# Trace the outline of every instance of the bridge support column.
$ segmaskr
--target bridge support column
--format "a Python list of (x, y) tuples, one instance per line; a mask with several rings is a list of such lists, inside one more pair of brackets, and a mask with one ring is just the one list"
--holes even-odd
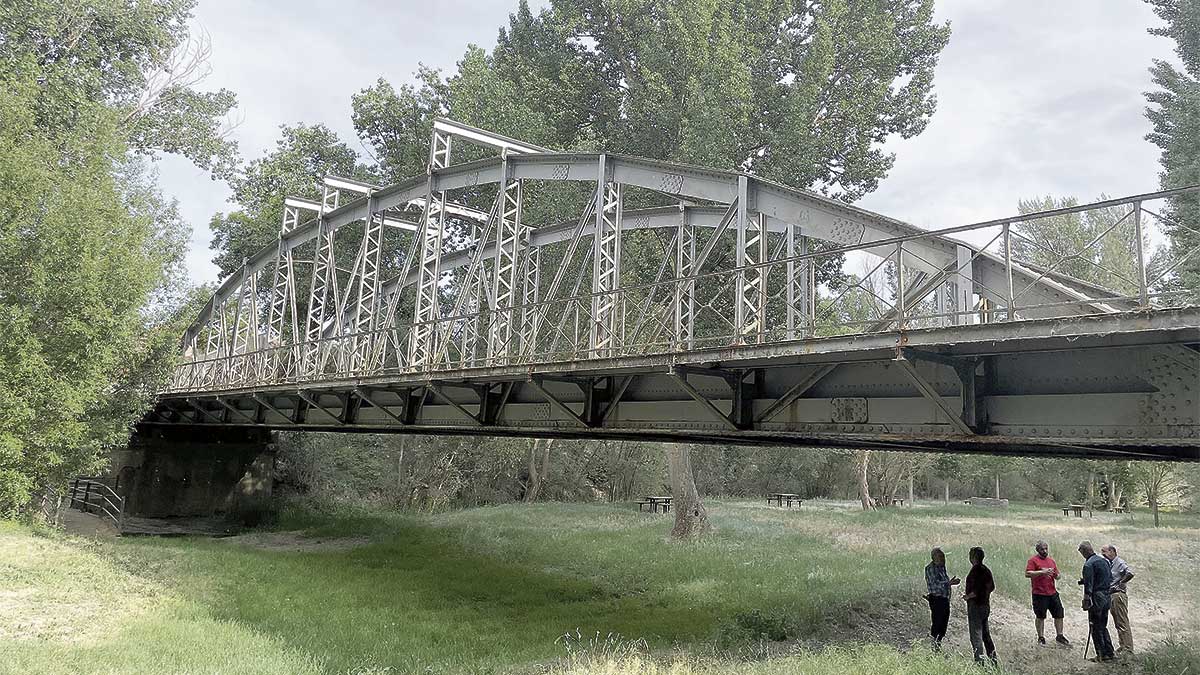
[(251, 518), (265, 510), (272, 492), (275, 450), (272, 432), (264, 429), (242, 427), (142, 426), (134, 435), (126, 449), (114, 453), (110, 473), (117, 492), (126, 498), (126, 515), (161, 518), (173, 517), (226, 515)]

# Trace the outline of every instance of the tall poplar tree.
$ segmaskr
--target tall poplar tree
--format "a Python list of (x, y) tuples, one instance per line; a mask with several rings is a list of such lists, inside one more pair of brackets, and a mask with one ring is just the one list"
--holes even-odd
[[(1153, 131), (1146, 137), (1161, 149), (1161, 188), (1170, 189), (1200, 184), (1200, 0), (1146, 0), (1166, 25), (1148, 32), (1175, 40), (1175, 53), (1183, 64), (1182, 71), (1166, 60), (1155, 60), (1150, 70), (1157, 90), (1145, 94), (1149, 102), (1145, 115), (1153, 123)], [(1177, 266), (1164, 285), (1165, 290), (1181, 290), (1190, 301), (1200, 300), (1200, 193), (1191, 193), (1171, 200), (1164, 214), (1169, 220), (1166, 226), (1171, 246), (1157, 268)]]

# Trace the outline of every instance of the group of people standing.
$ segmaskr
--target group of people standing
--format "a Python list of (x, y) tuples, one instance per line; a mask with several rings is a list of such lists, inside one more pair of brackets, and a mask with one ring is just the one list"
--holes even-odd
[[(1090, 630), (1089, 639), (1096, 647), (1095, 661), (1115, 660), (1117, 652), (1133, 653), (1133, 640), (1129, 622), (1126, 585), (1134, 576), (1132, 569), (1118, 555), (1115, 545), (1103, 546), (1099, 555), (1089, 541), (1082, 541), (1077, 550), (1085, 560), (1079, 585), (1083, 587), (1082, 609), (1088, 612)], [(971, 567), (964, 582), (946, 572), (945, 552), (939, 546), (931, 550), (931, 562), (924, 568), (931, 618), (930, 632), (935, 650), (939, 648), (947, 630), (950, 613), (952, 587), (962, 584), (970, 637), (976, 662), (983, 662), (985, 657), (993, 663), (997, 662), (996, 650), (989, 631), (990, 601), (995, 585), (991, 570), (984, 564), (985, 552), (980, 546), (971, 548), (968, 555)], [(1068, 649), (1072, 644), (1064, 633), (1064, 610), (1056, 584), (1060, 573), (1045, 541), (1037, 541), (1034, 556), (1027, 561), (1025, 575), (1031, 582), (1032, 605), (1038, 644), (1045, 645), (1044, 625), (1047, 614), (1052, 617), (1056, 633), (1055, 644)], [(1119, 648), (1115, 649), (1108, 631), (1110, 612), (1118, 634)]]

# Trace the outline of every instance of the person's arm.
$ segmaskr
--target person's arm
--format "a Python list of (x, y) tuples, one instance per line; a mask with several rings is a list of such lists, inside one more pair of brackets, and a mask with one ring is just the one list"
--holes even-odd
[(1125, 565), (1123, 568), (1119, 577), (1114, 577), (1112, 585), (1114, 588), (1118, 586), (1124, 585), (1134, 578), (1135, 574), (1129, 566)]
[(1082, 572), (1082, 577), (1081, 582), (1083, 586), (1083, 594), (1082, 605), (1083, 609), (1090, 609), (1092, 602), (1092, 595), (1094, 588), (1093, 566), (1089, 563), (1085, 563)]
[(1057, 567), (1056, 562), (1053, 566), (1052, 571), (1052, 575), (1055, 580), (1061, 579), (1060, 578), (1060, 573)]
[(1032, 559), (1027, 562), (1025, 577), (1032, 578), (1030, 579), (1043, 575), (1044, 573), (1036, 564)]
[(989, 595), (995, 591), (994, 579), (992, 575), (989, 571), (986, 578), (985, 583), (986, 590)]

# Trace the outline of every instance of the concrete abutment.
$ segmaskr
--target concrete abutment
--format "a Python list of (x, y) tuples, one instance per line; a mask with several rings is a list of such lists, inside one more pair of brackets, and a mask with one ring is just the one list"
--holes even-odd
[(138, 426), (127, 448), (113, 453), (108, 477), (117, 492), (126, 499), (126, 515), (153, 518), (226, 516), (242, 520), (255, 519), (268, 510), (274, 478), (275, 450), (275, 432), (260, 428), (177, 426)]

